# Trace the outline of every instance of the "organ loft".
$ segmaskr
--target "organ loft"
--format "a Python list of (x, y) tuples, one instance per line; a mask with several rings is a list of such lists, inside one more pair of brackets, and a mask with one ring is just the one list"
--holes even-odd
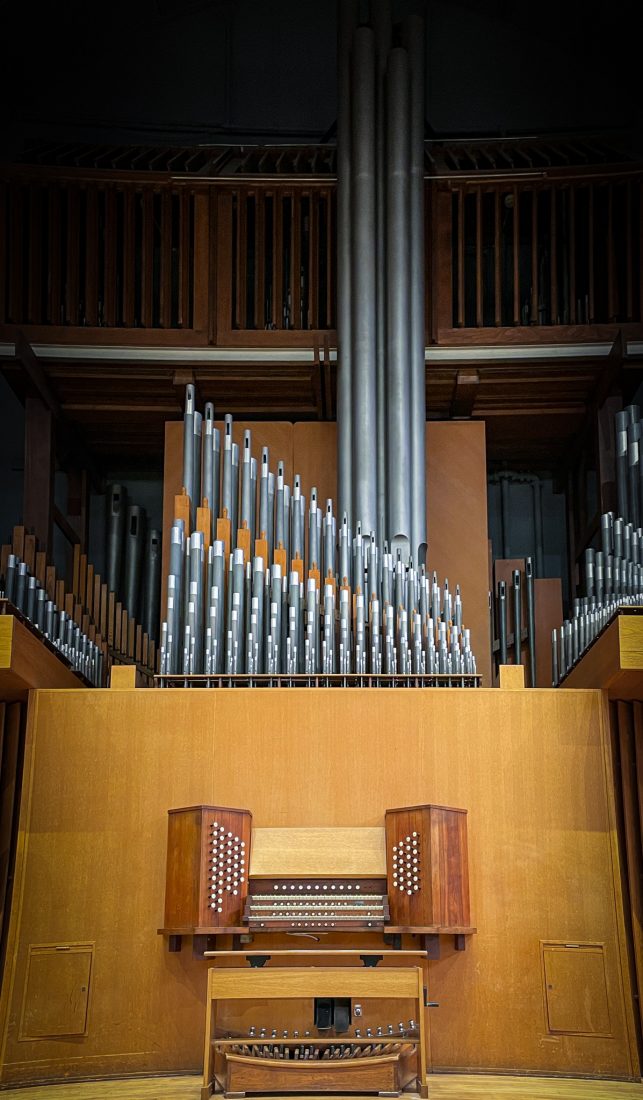
[(197, 1100), (295, 1095), (622, 1099), (641, 1092), (643, 731), (643, 156), (627, 21), (582, 25), (548, 3), (535, 18), (495, 3), (341, 0), (305, 6), (134, 1), (124, 22), (117, 6), (34, 14), (7, 3), (7, 41), (28, 45), (29, 80), (20, 72), (0, 169), (0, 1085), (7, 1096)]

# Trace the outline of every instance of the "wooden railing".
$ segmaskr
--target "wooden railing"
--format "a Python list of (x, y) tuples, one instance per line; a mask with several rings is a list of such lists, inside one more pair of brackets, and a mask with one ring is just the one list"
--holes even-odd
[(335, 328), (335, 188), (330, 186), (292, 185), (266, 185), (220, 188), (217, 206), (217, 343), (289, 343), (295, 333), (305, 333), (308, 344), (312, 334), (327, 332)]
[(642, 233), (643, 190), (640, 174), (620, 177), (565, 179), (511, 183), (480, 181), (432, 185), (431, 204), (433, 257), (432, 324), (434, 337), (451, 339), (470, 330), (496, 330), (637, 324), (643, 319)]
[[(131, 344), (307, 346), (334, 341), (336, 290), (336, 207), (333, 181), (215, 181), (96, 171), (7, 168), (0, 179), (0, 325), (5, 339), (20, 325), (32, 340)], [(643, 190), (641, 173), (509, 180), (427, 180), (427, 342), (444, 343), (566, 339), (566, 332), (596, 334), (602, 326), (630, 326), (643, 321)]]
[[(196, 282), (207, 267), (207, 197), (168, 181), (89, 179), (59, 175), (49, 179), (38, 173), (30, 179), (21, 173), (0, 181), (0, 324), (27, 326), (51, 330), (48, 339), (57, 329), (86, 331), (139, 330), (145, 343), (154, 330), (163, 330), (163, 343), (169, 333), (207, 332), (207, 313), (200, 304)], [(206, 247), (199, 256), (199, 243), (205, 234)]]

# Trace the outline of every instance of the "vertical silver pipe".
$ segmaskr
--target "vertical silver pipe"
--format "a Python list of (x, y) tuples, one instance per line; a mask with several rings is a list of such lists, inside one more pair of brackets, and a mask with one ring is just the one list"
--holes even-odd
[(507, 606), (507, 598), (506, 583), (503, 581), (499, 581), (497, 590), (498, 594), (498, 639), (499, 643), (498, 658), (498, 671), (500, 665), (507, 665), (507, 623), (508, 619)]
[(505, 560), (510, 557), (509, 544), (509, 526), (510, 520), (509, 497), (510, 483), (507, 475), (500, 475), (502, 533), (502, 556)]
[(194, 466), (193, 470), (194, 484), (193, 490), (194, 496), (191, 502), (192, 506), (191, 508), (192, 524), (195, 525), (196, 521), (196, 510), (201, 504), (202, 499), (201, 492), (202, 439), (202, 414), (195, 410), (193, 419), (194, 431), (193, 437), (194, 459)]
[(195, 516), (194, 487), (194, 424), (195, 402), (195, 386), (189, 383), (186, 387), (186, 392), (183, 425), (183, 487), (190, 498), (191, 504), (191, 526), (193, 529)]
[(522, 664), (522, 609), (521, 576), (519, 570), (513, 570), (513, 579), (514, 641), (514, 664), (518, 665)]
[(410, 260), (408, 249), (410, 213), (409, 202), (409, 76), (408, 55), (404, 49), (394, 48), (389, 55), (387, 73), (386, 101), (387, 151), (386, 180), (386, 251), (387, 305), (386, 315), (388, 384), (387, 388), (388, 420), (387, 444), (388, 538), (393, 556), (399, 549), (405, 563), (409, 557), (411, 534), (411, 496), (410, 388), (409, 365), (410, 343), (409, 290)]
[(106, 508), (107, 550), (107, 580), (108, 590), (120, 595), (124, 541), (127, 506), (127, 493), (125, 487), (120, 485), (112, 485), (108, 487)]
[(358, 22), (359, 0), (338, 0), (338, 99), (337, 122), (337, 364), (337, 409), (338, 495), (340, 515), (344, 510), (352, 517), (352, 373), (351, 350), (351, 165), (350, 78), (350, 57), (352, 36)]
[(160, 611), (161, 550), (161, 535), (158, 530), (150, 529), (147, 535), (146, 547), (144, 581), (145, 587), (143, 630), (150, 639), (158, 639)]
[(617, 514), (627, 522), (628, 517), (628, 446), (627, 429), (630, 421), (627, 411), (616, 412), (615, 422), (615, 439), (618, 512)]
[(527, 624), (528, 638), (527, 642), (529, 653), (530, 687), (536, 687), (536, 640), (535, 617), (535, 597), (533, 563), (531, 558), (526, 558), (525, 565), (526, 598), (527, 604)]
[(386, 152), (385, 123), (385, 84), (387, 59), (391, 44), (391, 19), (390, 0), (371, 0), (371, 18), (375, 36), (376, 58), (376, 246), (377, 253), (376, 290), (377, 309), (376, 314), (377, 357), (376, 363), (377, 421), (377, 539), (379, 545), (384, 540), (386, 528), (386, 428), (386, 285), (385, 276), (386, 266), (386, 196), (385, 173)]
[(231, 545), (236, 548), (237, 541), (239, 501), (239, 446), (233, 442), (231, 452), (232, 460), (231, 481)]
[(351, 133), (352, 155), (351, 216), (351, 292), (352, 380), (353, 514), (355, 522), (360, 520), (365, 531), (377, 530), (377, 450), (376, 349), (376, 258), (375, 235), (376, 213), (375, 178), (376, 161), (375, 138), (375, 47), (373, 30), (360, 25), (354, 33), (351, 60)]
[(213, 461), (214, 457), (213, 437), (214, 429), (214, 406), (209, 402), (205, 407), (205, 414), (203, 424), (203, 483), (202, 494), (203, 498), (207, 499), (208, 505), (212, 510)]
[(226, 415), (225, 420), (223, 451), (222, 494), (222, 515), (224, 509), (227, 513), (227, 517), (232, 519), (232, 433), (233, 423), (231, 415)]
[(536, 577), (540, 578), (544, 578), (544, 548), (542, 514), (542, 484), (540, 478), (535, 477), (532, 482), (535, 549)]
[(211, 499), (210, 503), (211, 511), (212, 530), (211, 533), (212, 541), (216, 540), (217, 521), (220, 515), (220, 433), (217, 428), (213, 428), (212, 439), (212, 476)]
[(240, 527), (248, 529), (251, 533), (251, 543), (250, 556), (253, 552), (252, 537), (253, 519), (251, 515), (254, 505), (252, 498), (251, 467), (252, 458), (251, 453), (252, 438), (250, 430), (245, 430), (244, 435), (241, 468), (241, 496)]
[(426, 516), (425, 440), (426, 432), (425, 326), (424, 173), (425, 85), (425, 37), (424, 20), (419, 15), (410, 15), (404, 20), (403, 29), (404, 44), (408, 52), (410, 69), (410, 223), (409, 251), (410, 255), (410, 417), (411, 443), (411, 554), (417, 565), (425, 564), (427, 547)]
[(127, 523), (125, 549), (125, 572), (123, 588), (123, 603), (130, 617), (139, 618), (140, 586), (144, 544), (145, 510), (139, 506), (133, 505), (127, 509)]
[(636, 530), (641, 522), (639, 503), (639, 460), (641, 440), (641, 421), (635, 421), (628, 426), (628, 487), (629, 509), (628, 520)]
[(268, 447), (263, 447), (262, 451), (261, 470), (259, 496), (259, 512), (258, 535), (260, 538), (265, 537), (269, 542), (269, 522), (268, 518), (269, 496), (268, 488), (269, 470), (269, 462)]

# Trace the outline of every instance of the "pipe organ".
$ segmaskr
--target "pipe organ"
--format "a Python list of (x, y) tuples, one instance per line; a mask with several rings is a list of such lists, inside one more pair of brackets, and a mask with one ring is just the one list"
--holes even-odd
[(159, 684), (191, 684), (194, 676), (209, 687), (244, 674), (253, 687), (264, 677), (375, 677), (378, 683), (395, 676), (395, 684), (478, 686), (479, 680), (460, 590), (403, 556), (358, 523), (353, 533), (345, 513), (339, 523), (331, 498), (322, 505), (313, 486), (307, 508), (301, 478), (295, 474), (292, 490), (285, 480), (283, 463), (272, 473), (268, 449), (263, 447), (260, 468), (252, 453), (252, 432), (245, 431), (242, 452), (232, 439), (232, 417), (226, 417), (223, 439), (214, 424), (214, 407), (207, 405), (204, 420), (196, 409), (194, 387), (188, 385), (184, 423), (183, 493), (176, 498), (167, 581), (167, 612), (161, 635)]

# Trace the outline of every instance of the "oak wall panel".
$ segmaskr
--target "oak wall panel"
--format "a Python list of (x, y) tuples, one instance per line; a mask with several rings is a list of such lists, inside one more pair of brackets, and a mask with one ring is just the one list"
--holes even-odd
[[(429, 802), (467, 808), (472, 923), (479, 929), (462, 953), (445, 943), (441, 960), (430, 964), (430, 997), (441, 1005), (431, 1012), (433, 1067), (629, 1076), (638, 1072), (631, 1051), (631, 997), (622, 974), (622, 908), (612, 841), (604, 713), (601, 692), (553, 690), (229, 690), (38, 691), (29, 726), (17, 878), (20, 883), (12, 917), (10, 966), (5, 983), (6, 1020), (2, 1080), (8, 1082), (115, 1073), (199, 1071), (207, 962), (193, 958), (188, 945), (172, 955), (156, 932), (163, 917), (168, 808), (202, 803), (249, 807), (256, 827), (382, 826), (385, 808)], [(94, 943), (91, 1006), (87, 1038), (20, 1041), (18, 1030), (31, 944)], [(552, 1034), (547, 1025), (542, 983), (541, 943), (595, 943), (603, 945), (611, 1037)]]

